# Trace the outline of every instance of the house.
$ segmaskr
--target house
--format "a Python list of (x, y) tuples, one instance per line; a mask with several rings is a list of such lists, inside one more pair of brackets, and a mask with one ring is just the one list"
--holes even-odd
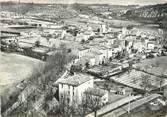
[(22, 49), (30, 49), (34, 47), (36, 45), (34, 43), (30, 43), (19, 41), (18, 44), (19, 48)]
[(82, 46), (78, 48), (78, 57), (80, 58), (84, 56), (89, 52), (90, 52), (90, 48)]
[(110, 58), (111, 56), (112, 58), (112, 52), (113, 52), (112, 48), (105, 46), (99, 46), (95, 48), (100, 51), (103, 55), (103, 60), (104, 62)]
[(76, 37), (76, 41), (77, 41), (81, 42), (82, 40), (86, 41), (91, 37), (95, 35), (95, 33), (91, 30), (87, 30), (89, 31), (86, 31), (77, 35)]
[(75, 63), (77, 65), (82, 65), (84, 69), (86, 66), (87, 63), (89, 66), (94, 66), (96, 62), (95, 56), (93, 54), (89, 53), (88, 54), (76, 60)]
[(64, 40), (61, 42), (66, 43), (66, 47), (71, 50), (71, 53), (77, 57), (79, 59), (87, 54), (90, 50), (90, 48), (82, 45), (83, 44), (81, 44), (77, 42), (65, 41)]
[(161, 46), (157, 43), (159, 42), (153, 41), (149, 41), (147, 44), (147, 49), (149, 50), (153, 50), (161, 48)]
[(97, 65), (102, 64), (103, 60), (103, 53), (102, 53), (98, 50), (91, 50), (91, 53), (95, 55), (95, 65)]
[(126, 96), (134, 94), (133, 93), (133, 89), (128, 87), (117, 87), (116, 94), (121, 95), (126, 95)]
[(95, 49), (93, 45), (93, 47), (91, 46), (86, 47), (90, 49), (86, 50), (80, 51), (79, 52), (80, 57), (78, 59), (76, 63), (79, 65), (80, 64), (84, 65), (84, 67), (86, 62), (90, 64), (89, 65), (93, 66), (96, 65), (102, 64), (103, 60), (104, 62), (104, 57), (102, 52), (101, 52), (97, 49)]
[(88, 105), (90, 102), (90, 104), (94, 103), (98, 103), (99, 106), (103, 106), (104, 105), (108, 102), (109, 98), (109, 96), (108, 91), (98, 88), (90, 88), (88, 89), (84, 92), (85, 96), (84, 94), (86, 101), (87, 99)]
[(135, 40), (133, 44), (133, 49), (137, 50), (138, 52), (142, 52), (146, 46), (145, 47), (145, 43), (139, 40)]
[(8, 38), (2, 39), (1, 42), (2, 44), (2, 42), (8, 45), (11, 44), (17, 44), (18, 43), (18, 39), (15, 37), (10, 37)]
[(73, 75), (68, 75), (68, 74), (62, 78), (57, 81), (57, 82), (59, 85), (59, 101), (64, 100), (64, 99), (68, 101), (66, 102), (71, 105), (74, 104), (78, 104), (82, 103), (83, 95), (83, 94), (87, 89), (92, 88), (93, 88), (93, 77), (85, 74), (78, 73)]
[(79, 13), (79, 17), (88, 19), (90, 17), (88, 15), (80, 14)]
[(118, 39), (114, 37), (109, 37), (108, 39), (107, 37), (108, 45), (110, 45), (114, 44), (114, 42)]
[(101, 24), (100, 27), (100, 32), (102, 33), (106, 33), (107, 29), (105, 24)]

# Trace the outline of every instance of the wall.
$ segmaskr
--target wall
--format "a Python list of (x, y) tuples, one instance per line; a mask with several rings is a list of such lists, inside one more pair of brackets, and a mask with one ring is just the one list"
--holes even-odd
[(79, 103), (81, 103), (82, 102), (83, 94), (85, 91), (86, 90), (89, 88), (93, 88), (93, 81), (94, 83), (93, 79), (91, 80), (86, 82), (78, 86), (78, 97), (77, 95)]
[(105, 106), (98, 110), (97, 111), (97, 116), (100, 115), (101, 115), (110, 111), (123, 105), (129, 102), (130, 101), (132, 101), (141, 97), (142, 96), (129, 96), (131, 97), (126, 97), (115, 102)]

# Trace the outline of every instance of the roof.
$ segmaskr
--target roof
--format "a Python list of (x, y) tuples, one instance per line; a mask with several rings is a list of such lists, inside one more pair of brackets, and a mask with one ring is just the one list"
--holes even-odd
[(121, 65), (111, 64), (113, 63), (109, 64), (106, 66), (94, 66), (93, 68), (89, 69), (90, 72), (99, 73), (104, 73), (109, 72), (116, 68), (119, 68), (120, 66)]
[(4, 28), (0, 28), (1, 33), (2, 32), (6, 32), (13, 33), (20, 34), (20, 32), (16, 30), (10, 28), (2, 27)]
[(40, 47), (36, 47), (32, 49), (33, 52), (42, 53), (46, 53), (50, 50), (48, 48)]
[(30, 43), (25, 43), (27, 42), (23, 43), (25, 42), (19, 42), (18, 44), (20, 48), (30, 48), (34, 47), (34, 44)]
[(82, 46), (78, 48), (79, 51), (86, 50), (90, 48)]
[(102, 53), (98, 50), (94, 50), (93, 49), (92, 54), (97, 55), (99, 55), (104, 54)]
[(46, 54), (50, 56), (55, 55), (56, 51), (50, 51), (47, 53)]
[(107, 50), (108, 49), (107, 46), (98, 46), (97, 48), (101, 50)]
[(104, 90), (99, 88), (90, 88), (88, 89), (83, 93), (96, 96), (100, 96), (101, 98), (103, 96), (108, 92)]
[[(110, 78), (116, 82), (118, 82), (125, 85), (136, 89), (145, 90), (151, 91), (152, 90), (156, 89), (160, 87), (161, 79), (162, 78), (157, 77), (157, 76), (146, 73), (141, 70), (136, 70), (134, 69), (129, 72), (126, 72), (115, 77), (112, 77)], [(144, 79), (144, 76), (148, 76), (148, 78), (147, 78), (150, 84), (149, 85), (150, 86), (145, 89), (144, 89), (145, 87), (144, 88), (145, 85), (143, 79)], [(161, 85), (162, 87), (166, 85), (167, 84), (167, 80), (165, 79), (164, 79)], [(147, 85), (149, 84), (145, 84)]]
[(78, 86), (84, 83), (93, 79), (93, 77), (89, 75), (79, 73), (72, 75), (68, 75), (58, 81), (57, 83), (61, 84), (65, 84), (74, 86)]

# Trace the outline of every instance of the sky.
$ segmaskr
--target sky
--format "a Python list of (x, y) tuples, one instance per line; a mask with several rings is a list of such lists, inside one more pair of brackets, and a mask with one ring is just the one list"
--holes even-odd
[[(89, 4), (94, 3), (103, 4), (107, 4), (122, 5), (150, 5), (154, 4), (167, 3), (167, 0), (19, 0), (22, 2), (28, 2), (29, 4), (29, 2), (33, 3), (31, 2), (36, 3), (62, 3), (66, 4), (73, 3), (82, 3)], [(0, 0), (1, 1), (20, 1), (18, 0)]]

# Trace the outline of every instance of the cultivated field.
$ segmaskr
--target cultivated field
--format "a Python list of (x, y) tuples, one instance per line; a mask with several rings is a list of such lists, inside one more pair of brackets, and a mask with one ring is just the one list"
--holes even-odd
[(4, 53), (0, 52), (0, 94), (3, 94), (4, 91), (15, 84), (23, 80), (24, 79), (28, 78), (32, 73), (35, 68), (39, 68), (38, 67), (39, 64), (43, 64), (44, 63), (39, 60), (24, 56), (15, 54)]

